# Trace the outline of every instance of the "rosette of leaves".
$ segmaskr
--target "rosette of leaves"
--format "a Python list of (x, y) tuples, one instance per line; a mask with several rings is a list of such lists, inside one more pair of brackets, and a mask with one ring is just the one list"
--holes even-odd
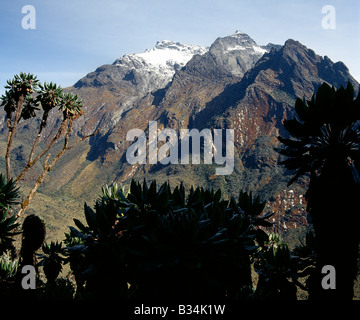
[(10, 207), (18, 203), (18, 189), (12, 179), (8, 183), (4, 175), (0, 174), (0, 255), (9, 250), (13, 254), (15, 253), (15, 249), (12, 243), (15, 241), (14, 237), (21, 232), (16, 232), (16, 228), (18, 227), (18, 223), (15, 215), (10, 211)]
[(258, 253), (254, 265), (255, 270), (259, 275), (256, 293), (257, 297), (261, 299), (284, 300), (297, 300), (296, 293), (297, 291), (295, 283), (297, 283), (297, 270), (295, 261), (292, 258), (291, 253), (287, 245), (280, 240), (280, 236), (277, 234), (270, 234), (268, 241), (264, 245)]
[(26, 96), (33, 93), (34, 91), (38, 86), (39, 81), (36, 76), (30, 73), (26, 74), (26, 73), (21, 72), (18, 74), (14, 75), (13, 79), (7, 81), (7, 85), (5, 85), (5, 89), (6, 89), (11, 92), (14, 98), (18, 97), (22, 95)]
[(2, 101), (1, 106), (3, 106), (7, 116), (7, 119), (11, 119), (13, 115), (16, 112), (18, 101), (25, 102), (22, 106), (20, 116), (17, 122), (20, 120), (20, 117), (27, 119), (35, 116), (35, 111), (39, 109), (34, 106), (31, 94), (35, 92), (39, 85), (39, 81), (35, 75), (29, 73), (27, 74), (22, 72), (18, 75), (14, 75), (14, 77), (12, 80), (8, 80), (4, 88), (6, 89), (5, 94), (1, 98)]
[(86, 226), (79, 219), (74, 219), (75, 224), (78, 229), (70, 226), (70, 231), (66, 236), (64, 252), (66, 260), (75, 276), (78, 290), (76, 295), (81, 296), (85, 295), (95, 298), (113, 298), (119, 296), (124, 296), (128, 288), (123, 272), (124, 266), (123, 255), (124, 251), (119, 244), (119, 235), (115, 229), (120, 212), (120, 207), (119, 192), (115, 193), (113, 191), (118, 188), (113, 186), (110, 192), (108, 188), (103, 188), (103, 194), (95, 203), (94, 210), (85, 203), (84, 207)]
[(18, 262), (19, 261), (11, 259), (7, 256), (0, 258), (0, 283), (2, 283), (2, 285), (12, 279), (13, 280), (14, 279), (18, 269)]
[(62, 242), (53, 242), (53, 241), (49, 244), (45, 242), (42, 246), (42, 254), (38, 254), (38, 256), (41, 260), (39, 261), (38, 266), (42, 266), (48, 283), (54, 283), (60, 273), (62, 269), (62, 264), (64, 260), (62, 256), (63, 250), (62, 246)]
[(40, 128), (40, 133), (43, 128), (46, 127), (47, 119), (50, 111), (57, 106), (59, 106), (61, 102), (63, 89), (59, 86), (56, 84), (51, 82), (49, 83), (44, 82), (46, 83), (42, 84), (39, 84), (39, 89), (38, 94), (36, 98), (36, 103), (41, 105), (42, 108), (44, 112), (43, 113), (42, 120)]
[(296, 171), (294, 177), (289, 181), (288, 185), (292, 184), (301, 176), (307, 173), (320, 175), (334, 169), (334, 166), (342, 166), (349, 167), (353, 175), (354, 181), (360, 182), (359, 178), (358, 167), (360, 160), (360, 128), (359, 124), (360, 116), (360, 95), (354, 100), (354, 89), (349, 81), (346, 89), (342, 86), (337, 90), (325, 83), (320, 86), (309, 102), (298, 98), (295, 103), (295, 117), (284, 121), (284, 127), (292, 138), (277, 137), (284, 147), (274, 149), (288, 158), (279, 163), (283, 165), (288, 169)]
[(59, 107), (59, 108), (63, 113), (63, 118), (66, 119), (73, 118), (79, 115), (82, 115), (82, 109), (81, 111), (82, 105), (82, 101), (76, 94), (70, 93), (66, 93), (61, 95), (61, 103)]
[(12, 299), (17, 297), (17, 294), (15, 284), (16, 279), (18, 272), (18, 261), (13, 259), (9, 255), (5, 254), (0, 257), (0, 297), (7, 299)]
[[(358, 272), (358, 250), (360, 239), (358, 227), (360, 223), (360, 216), (356, 210), (358, 206), (357, 199), (360, 192), (360, 178), (359, 174), (360, 156), (360, 93), (356, 98), (353, 86), (348, 82), (347, 86), (336, 89), (325, 83), (320, 86), (310, 101), (297, 99), (295, 105), (295, 118), (284, 121), (284, 127), (291, 137), (277, 137), (284, 147), (276, 150), (287, 158), (280, 163), (288, 169), (294, 171), (294, 175), (288, 184), (292, 183), (305, 174), (311, 178), (305, 195), (307, 202), (307, 207), (315, 233), (315, 249), (317, 253), (317, 276), (309, 296), (313, 299), (352, 299), (354, 281)], [(337, 290), (324, 290), (321, 285), (321, 268), (325, 265), (333, 265), (337, 272)], [(341, 241), (337, 239), (346, 239), (346, 245)]]

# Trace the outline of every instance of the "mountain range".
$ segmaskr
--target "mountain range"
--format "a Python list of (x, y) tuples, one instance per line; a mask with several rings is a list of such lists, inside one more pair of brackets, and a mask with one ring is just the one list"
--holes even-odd
[[(343, 62), (332, 62), (329, 57), (318, 56), (314, 51), (297, 41), (289, 39), (283, 45), (269, 44), (261, 47), (248, 35), (238, 30), (233, 35), (217, 38), (210, 47), (194, 46), (166, 40), (157, 42), (155, 47), (142, 53), (127, 54), (111, 63), (101, 66), (78, 81), (71, 87), (65, 89), (75, 93), (83, 99), (84, 115), (74, 128), (77, 135), (83, 136), (99, 129), (100, 133), (68, 153), (53, 171), (40, 190), (54, 197), (71, 197), (90, 202), (98, 197), (102, 186), (116, 182), (128, 185), (131, 179), (144, 180), (169, 181), (172, 187), (182, 182), (188, 190), (192, 186), (221, 188), (225, 197), (231, 195), (237, 196), (240, 190), (250, 190), (268, 200), (267, 209), (276, 212), (274, 230), (282, 230), (306, 224), (304, 194), (306, 181), (301, 181), (290, 188), (286, 186), (291, 174), (278, 165), (279, 155), (272, 149), (278, 145), (276, 136), (285, 134), (282, 123), (284, 119), (293, 116), (296, 97), (310, 99), (312, 95), (324, 81), (338, 88), (350, 81), (357, 92), (359, 85)], [(234, 170), (231, 175), (218, 176), (214, 174), (215, 164), (129, 164), (126, 160), (126, 151), (132, 142), (126, 140), (127, 133), (135, 128), (148, 132), (149, 121), (156, 121), (158, 129), (169, 128), (178, 131), (185, 128), (190, 129), (234, 129), (235, 163)], [(26, 139), (26, 133), (32, 126), (23, 126), (18, 139)], [(23, 149), (14, 148), (14, 156), (21, 160)], [(55, 119), (49, 130), (57, 124)]]

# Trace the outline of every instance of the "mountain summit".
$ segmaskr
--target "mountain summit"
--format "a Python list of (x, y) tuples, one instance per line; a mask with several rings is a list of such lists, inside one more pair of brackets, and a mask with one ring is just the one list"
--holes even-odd
[(158, 41), (152, 49), (147, 49), (145, 52), (133, 54), (126, 54), (122, 57), (115, 60), (114, 64), (101, 66), (94, 72), (89, 74), (75, 84), (75, 87), (112, 85), (117, 86), (125, 81), (137, 87), (137, 90), (143, 93), (154, 91), (165, 87), (171, 80), (176, 71), (180, 70), (195, 54), (202, 54), (208, 51), (209, 47), (196, 46), (183, 44), (179, 42), (165, 40), (163, 41)]
[[(155, 102), (162, 99), (165, 92), (171, 93), (178, 83), (183, 81), (198, 82), (194, 79), (189, 79), (189, 76), (205, 79), (209, 89), (216, 85), (221, 87), (231, 78), (239, 80), (255, 63), (265, 53), (270, 51), (259, 46), (246, 34), (238, 31), (234, 34), (226, 37), (216, 39), (214, 43), (209, 47), (189, 45), (167, 40), (157, 42), (153, 48), (141, 53), (127, 54), (120, 58), (115, 60), (113, 64), (101, 66), (81, 79), (73, 87), (83, 92), (85, 97), (91, 98), (91, 105), (106, 105), (107, 116), (98, 115), (98, 110), (94, 110), (97, 118), (101, 117), (101, 124), (107, 129), (116, 124), (125, 112), (129, 110), (145, 97), (155, 97)], [(214, 93), (218, 92), (219, 87), (214, 89)], [(167, 91), (168, 86), (173, 87)], [(177, 99), (176, 105), (181, 100)], [(98, 93), (93, 95), (94, 90)], [(85, 128), (89, 125), (87, 121)]]
[[(196, 53), (200, 55), (208, 51), (208, 47), (196, 46), (188, 45), (177, 42), (166, 40), (156, 42), (155, 47), (144, 52), (135, 54), (125, 55), (121, 58), (116, 60), (113, 65), (123, 68), (127, 68), (129, 71), (129, 78), (133, 76), (134, 72), (138, 72), (141, 77), (149, 77), (149, 91), (151, 91), (165, 87), (171, 80), (176, 71), (180, 70)], [(130, 74), (132, 71), (132, 76)]]
[(186, 69), (194, 74), (216, 81), (225, 77), (236, 77), (241, 78), (265, 53), (269, 52), (270, 47), (261, 47), (248, 35), (239, 31), (229, 36), (217, 38), (206, 53), (199, 57), (195, 57), (186, 65)]
[[(141, 53), (130, 54), (126, 54), (110, 65), (103, 65), (77, 82), (73, 87), (78, 88), (92, 86), (111, 86), (118, 87), (120, 83), (126, 86), (132, 85), (136, 86), (136, 90), (145, 93), (164, 88), (169, 84), (175, 73), (185, 66), (196, 55), (202, 55), (206, 54), (210, 61), (212, 58), (217, 68), (222, 67), (227, 74), (242, 77), (245, 72), (252, 67), (259, 58), (265, 53), (269, 51), (269, 46), (261, 47), (252, 39), (247, 34), (237, 31), (232, 35), (216, 39), (214, 43), (209, 47), (181, 44), (183, 43), (166, 40), (157, 42), (153, 48)], [(196, 59), (193, 64), (198, 64)]]

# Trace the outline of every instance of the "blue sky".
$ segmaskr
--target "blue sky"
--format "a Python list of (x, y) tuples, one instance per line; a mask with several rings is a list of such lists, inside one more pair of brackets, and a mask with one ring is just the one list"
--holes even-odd
[[(153, 47), (158, 40), (173, 40), (188, 44), (209, 45), (218, 37), (223, 37), (240, 30), (247, 33), (260, 45), (270, 42), (282, 44), (289, 38), (297, 40), (321, 55), (327, 55), (335, 62), (340, 60), (346, 64), (355, 78), (360, 82), (360, 1), (356, 0), (283, 0), (277, 1), (249, 0), (112, 0), (1, 0), (0, 5), (0, 94), (7, 80), (22, 71), (37, 74), (41, 81), (53, 81), (65, 87), (73, 84), (83, 76), (104, 64), (109, 64), (126, 53), (137, 53)], [(22, 19), (26, 16), (21, 12), (24, 5), (32, 5), (36, 11), (36, 29), (22, 29)], [(336, 20), (335, 29), (323, 29), (322, 21), (326, 14), (321, 13), (324, 5), (331, 5), (335, 8)]]

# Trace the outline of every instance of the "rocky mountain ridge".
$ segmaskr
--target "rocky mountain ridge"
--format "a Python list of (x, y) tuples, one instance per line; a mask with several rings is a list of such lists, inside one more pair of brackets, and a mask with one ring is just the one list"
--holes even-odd
[[(216, 39), (209, 48), (191, 46), (169, 41), (158, 42), (155, 47), (143, 53), (123, 56), (110, 65), (101, 66), (80, 80), (72, 87), (67, 89), (79, 95), (84, 102), (84, 115), (75, 129), (78, 135), (86, 135), (99, 128), (101, 133), (90, 139), (88, 144), (71, 151), (51, 174), (53, 178), (46, 181), (43, 190), (55, 195), (68, 195), (89, 201), (93, 200), (100, 191), (101, 186), (115, 182), (127, 184), (131, 178), (164, 181), (169, 181), (174, 186), (183, 181), (186, 187), (197, 185), (222, 189), (225, 196), (238, 194), (239, 190), (251, 190), (268, 200), (268, 207), (280, 217), (278, 228), (284, 230), (284, 223), (289, 228), (304, 223), (304, 202), (302, 196), (305, 189), (305, 181), (293, 186), (290, 192), (286, 185), (291, 174), (278, 166), (279, 156), (273, 149), (277, 144), (276, 136), (280, 133), (284, 135), (282, 121), (293, 115), (296, 97), (310, 99), (317, 87), (326, 82), (337, 87), (351, 81), (357, 90), (359, 85), (342, 62), (333, 63), (328, 57), (322, 57), (297, 41), (289, 39), (282, 46), (276, 45), (259, 46), (247, 34), (237, 32), (230, 36)], [(137, 127), (147, 132), (149, 121), (157, 121), (158, 129), (171, 128), (178, 131), (183, 128), (214, 128), (233, 129), (235, 136), (235, 170), (230, 176), (215, 176), (213, 165), (166, 165), (158, 164), (130, 165), (126, 160), (125, 153), (131, 142), (125, 140), (127, 132)]]
[(113, 64), (109, 65), (104, 65), (96, 69), (96, 70), (77, 82), (74, 87), (79, 88), (89, 86), (104, 86), (112, 84), (118, 86), (120, 83), (127, 82), (134, 85), (140, 92), (140, 94), (145, 94), (165, 87), (171, 80), (176, 71), (180, 69), (196, 54), (204, 54), (208, 49), (207, 47), (186, 45), (178, 42), (165, 40), (163, 41), (158, 41), (153, 49), (147, 49), (145, 52), (133, 54), (126, 54), (120, 58), (115, 60)]

